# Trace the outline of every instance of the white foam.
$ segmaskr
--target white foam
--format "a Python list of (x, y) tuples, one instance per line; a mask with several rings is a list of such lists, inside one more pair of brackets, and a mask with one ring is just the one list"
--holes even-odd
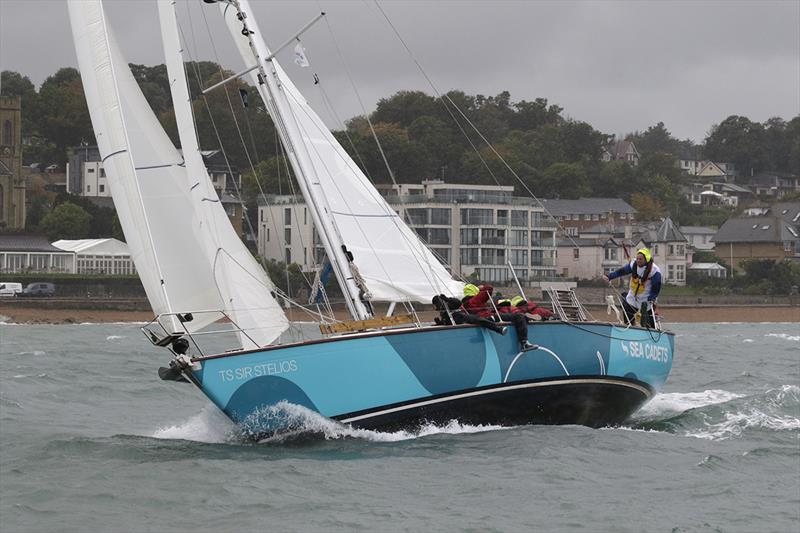
[(656, 416), (661, 417), (665, 415), (670, 416), (681, 413), (690, 409), (723, 403), (742, 397), (742, 395), (723, 390), (713, 389), (700, 392), (674, 393), (659, 394), (639, 410), (637, 416), (643, 415), (648, 418)]
[(126, 336), (118, 335), (110, 335), (106, 337), (106, 339), (107, 341), (123, 339), (127, 337)]
[(800, 335), (791, 335), (784, 333), (771, 333), (764, 335), (767, 337), (774, 337), (796, 342), (800, 341)]
[(25, 355), (42, 356), (46, 354), (46, 352), (44, 351), (38, 350), (35, 350), (31, 351), (26, 351), (20, 352), (16, 355)]
[(233, 423), (218, 409), (212, 405), (207, 405), (201, 412), (193, 416), (183, 423), (158, 429), (152, 436), (159, 439), (178, 439), (209, 443), (222, 443), (227, 442), (235, 427)]
[(726, 413), (723, 422), (709, 424), (703, 429), (686, 432), (687, 436), (710, 440), (722, 440), (740, 436), (747, 429), (767, 429), (776, 431), (795, 430), (800, 430), (800, 418), (788, 416), (778, 416), (765, 413), (755, 409), (751, 409), (743, 412)]
[(742, 341), (744, 343), (753, 343), (754, 341), (753, 339), (747, 338)]
[(425, 424), (416, 431), (410, 431), (402, 430), (394, 432), (384, 432), (357, 428), (332, 420), (304, 407), (284, 402), (279, 403), (255, 415), (257, 419), (268, 419), (272, 417), (280, 417), (282, 422), (293, 428), (290, 432), (280, 434), (260, 442), (279, 442), (299, 433), (315, 433), (320, 434), (327, 440), (343, 438), (356, 438), (376, 442), (395, 442), (414, 439), (437, 434), (468, 434), (507, 428), (491, 425), (481, 425), (475, 426), (463, 424), (454, 420), (443, 426), (432, 424)]

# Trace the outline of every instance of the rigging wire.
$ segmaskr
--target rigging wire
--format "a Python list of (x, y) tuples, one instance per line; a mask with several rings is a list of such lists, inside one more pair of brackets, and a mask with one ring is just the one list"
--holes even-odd
[[(354, 80), (351, 71), (339, 45), (332, 28), (330, 22), (326, 16), (325, 22), (340, 61), (358, 101), (371, 132), (380, 152), (392, 182), (395, 188), (400, 192), (394, 173), (391, 168), (382, 146), (378, 138), (373, 125)], [(434, 281), (431, 286), (436, 292), (441, 293), (443, 283), (446, 291), (446, 283), (434, 276)], [(398, 223), (399, 218), (392, 218), (392, 222), (401, 233), (408, 244), (413, 247), (414, 244), (405, 234), (402, 228)], [(397, 194), (404, 214), (407, 208), (401, 194)], [(423, 253), (426, 266), (431, 269), (430, 257)], [(427, 249), (431, 249), (423, 243), (420, 236), (415, 233), (417, 243), (421, 243)], [(413, 256), (416, 263), (422, 268), (419, 258), (416, 253)], [(385, 269), (379, 258), (378, 260), (385, 272)], [(393, 286), (395, 284), (387, 274)], [(369, 176), (369, 182), (373, 181)], [(367, 192), (371, 193), (368, 188)], [(434, 259), (436, 257), (431, 255)]]
[(474, 130), (485, 144), (525, 190), (553, 220), (562, 231), (570, 240), (577, 249), (577, 242), (573, 239), (571, 235), (566, 234), (565, 229), (553, 215), (547, 209), (542, 202), (531, 190), (527, 185), (475, 125), (447, 94), (442, 95), (413, 53), (410, 48), (388, 16), (380, 5), (377, 0), (373, 0), (376, 6), (383, 16), (406, 51), (434, 92), (439, 99), (447, 99), (450, 103), (459, 113), (470, 127)]

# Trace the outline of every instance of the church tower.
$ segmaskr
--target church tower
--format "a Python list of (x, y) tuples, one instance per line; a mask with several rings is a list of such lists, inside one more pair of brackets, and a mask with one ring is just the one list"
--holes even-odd
[(0, 97), (0, 230), (7, 229), (24, 229), (26, 216), (26, 184), (22, 172), (21, 112), (21, 98), (17, 96), (5, 97)]

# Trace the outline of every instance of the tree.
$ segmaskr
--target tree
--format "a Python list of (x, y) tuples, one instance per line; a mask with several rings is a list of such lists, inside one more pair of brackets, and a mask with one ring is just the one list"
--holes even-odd
[(55, 208), (42, 219), (39, 229), (47, 235), (50, 240), (69, 239), (79, 239), (87, 237), (89, 232), (91, 221), (91, 215), (80, 207), (70, 202), (65, 202)]
[(543, 174), (542, 187), (547, 191), (548, 195), (559, 198), (574, 199), (587, 195), (590, 190), (586, 171), (580, 163), (555, 163), (546, 169)]
[(23, 139), (29, 137), (36, 133), (36, 123), (38, 115), (38, 95), (33, 84), (28, 77), (12, 71), (2, 71), (0, 74), (0, 96), (19, 96), (21, 99), (21, 116), (22, 120), (21, 127)]
[(82, 139), (94, 144), (94, 135), (82, 85), (78, 71), (73, 68), (62, 68), (54, 75), (46, 79), (41, 88), (39, 96), (41, 118), (38, 128), (55, 146), (62, 158), (62, 162), (68, 146), (73, 145)]
[(636, 192), (631, 195), (630, 203), (632, 207), (637, 210), (637, 219), (644, 222), (657, 220), (665, 215), (665, 209), (656, 198), (649, 194)]
[(376, 123), (380, 122), (397, 124), (403, 127), (407, 127), (416, 119), (422, 116), (431, 115), (436, 116), (440, 104), (437, 104), (436, 99), (420, 91), (400, 91), (389, 98), (380, 99), (376, 105), (376, 109), (371, 116), (372, 123)]
[(714, 126), (705, 141), (704, 153), (706, 158), (716, 161), (733, 162), (740, 173), (749, 176), (767, 168), (768, 164), (767, 151), (765, 147), (765, 131), (763, 125), (742, 116), (731, 115), (718, 125)]

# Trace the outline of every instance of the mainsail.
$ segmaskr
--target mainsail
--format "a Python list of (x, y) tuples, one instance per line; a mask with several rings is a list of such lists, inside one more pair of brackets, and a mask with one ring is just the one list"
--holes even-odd
[[(174, 147), (147, 103), (117, 46), (108, 24), (100, 1), (70, 0), (68, 5), (78, 59), (90, 114), (120, 223), (153, 311), (158, 315), (174, 313), (193, 313), (193, 320), (182, 323), (191, 333), (220, 318), (218, 313), (201, 311), (224, 311), (247, 331), (240, 337), (245, 347), (268, 344), (288, 327), (288, 321), (270, 294), (272, 285), (233, 232), (216, 197), (202, 163), (198, 169), (193, 150), (186, 150), (186, 161)], [(161, 322), (175, 333), (182, 333), (182, 326), (174, 320)]]
[[(463, 284), (453, 279), (432, 253), (383, 198), (331, 133), (288, 77), (275, 58), (265, 61), (271, 54), (253, 16), (240, 18), (232, 4), (238, 4), (245, 13), (251, 10), (246, 0), (229, 3), (221, 1), (220, 6), (229, 29), (246, 64), (259, 61), (261, 69), (252, 71), (251, 76), (276, 124), (307, 202), (317, 216), (315, 223), (323, 238), (329, 257), (339, 258), (337, 276), (343, 288), (352, 287), (351, 278), (362, 278), (371, 300), (404, 302), (413, 301), (428, 303), (434, 294), (460, 295)], [(347, 267), (351, 256), (356, 269)], [(243, 31), (243, 18), (249, 32)]]

